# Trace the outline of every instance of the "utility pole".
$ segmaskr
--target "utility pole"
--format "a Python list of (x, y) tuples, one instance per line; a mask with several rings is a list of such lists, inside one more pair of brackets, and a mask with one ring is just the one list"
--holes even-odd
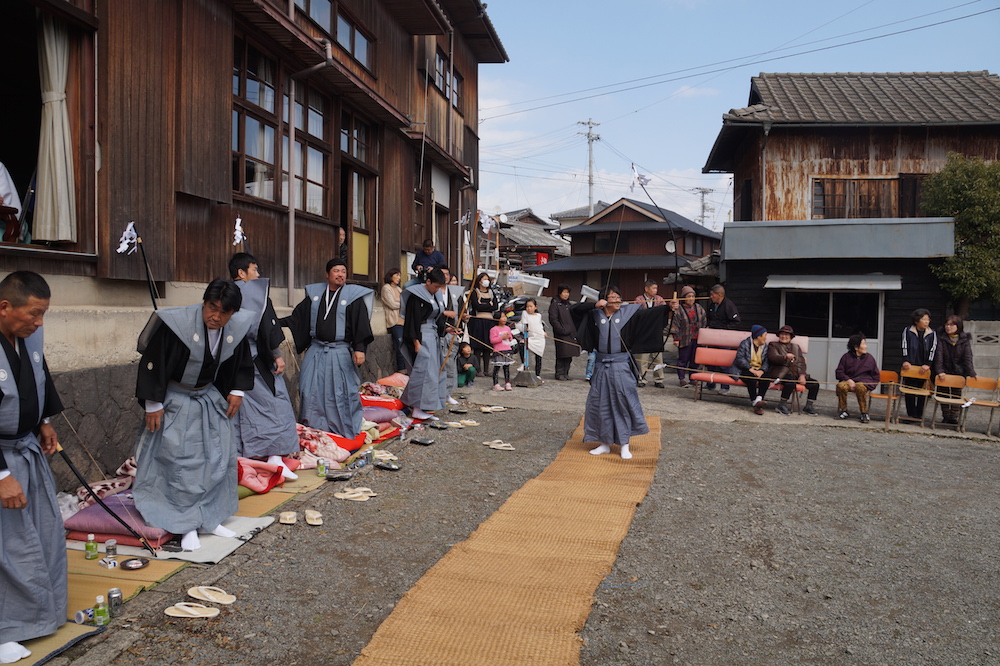
[(591, 118), (587, 122), (578, 121), (577, 124), (584, 125), (588, 128), (586, 134), (579, 132), (578, 134), (586, 136), (588, 143), (588, 163), (589, 167), (588, 188), (588, 200), (589, 204), (588, 213), (588, 217), (593, 217), (594, 213), (594, 204), (593, 191), (594, 183), (593, 142), (600, 140), (600, 136), (593, 133), (592, 128), (599, 125), (599, 123), (594, 123)]
[(700, 195), (701, 201), (701, 212), (699, 222), (702, 226), (705, 226), (706, 218), (706, 214), (715, 211), (713, 207), (706, 205), (705, 196), (715, 191), (714, 189), (705, 187), (699, 187), (691, 190), (693, 192)]

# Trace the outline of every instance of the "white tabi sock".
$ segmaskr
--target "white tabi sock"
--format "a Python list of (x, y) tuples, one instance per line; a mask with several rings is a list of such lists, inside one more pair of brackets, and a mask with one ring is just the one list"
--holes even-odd
[(610, 446), (606, 444), (602, 444), (588, 452), (592, 455), (600, 455), (605, 454), (610, 452)]
[(201, 546), (199, 538), (196, 529), (184, 534), (181, 540), (181, 545), (183, 550), (190, 551), (198, 550)]
[(455, 405), (459, 404), (458, 400), (450, 396), (448, 396), (447, 401), (447, 403), (451, 405)]
[(31, 652), (25, 648), (20, 644), (16, 642), (7, 642), (0, 645), (0, 663), (14, 663), (31, 655)]
[(289, 480), (297, 480), (299, 476), (292, 472), (287, 466), (280, 455), (272, 455), (267, 459), (267, 464), (274, 465), (281, 467), (282, 477)]
[(232, 538), (236, 536), (235, 532), (221, 525), (218, 526), (209, 532), (216, 536), (227, 538)]
[(631, 459), (633, 456), (629, 449), (629, 445), (627, 444), (621, 446), (620, 455), (622, 459)]
[(754, 398), (752, 402), (752, 406), (756, 406), (758, 403), (762, 401), (762, 396), (758, 396)]

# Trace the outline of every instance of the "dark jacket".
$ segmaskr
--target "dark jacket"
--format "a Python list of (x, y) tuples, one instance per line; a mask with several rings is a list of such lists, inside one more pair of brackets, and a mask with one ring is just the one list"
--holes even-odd
[(557, 297), (552, 299), (548, 312), (549, 320), (555, 341), (556, 353), (557, 358), (577, 357), (580, 353), (580, 348), (577, 343), (576, 328), (570, 309), (571, 305), (570, 301), (563, 301)]
[(849, 379), (865, 384), (869, 390), (875, 390), (878, 386), (880, 379), (880, 372), (874, 357), (867, 353), (859, 357), (852, 351), (848, 351), (841, 358), (835, 373), (836, 379), (841, 382)]
[(915, 366), (932, 365), (934, 360), (937, 347), (937, 336), (931, 328), (926, 329), (921, 336), (917, 331), (915, 326), (911, 326), (904, 329), (902, 337), (902, 360)]
[(706, 309), (707, 317), (707, 328), (736, 330), (741, 322), (740, 316), (734, 303), (729, 298), (724, 298), (718, 305), (710, 301)]
[[(751, 348), (753, 344), (753, 337), (748, 337), (742, 340), (737, 350), (737, 354), (733, 365), (739, 370), (740, 374), (749, 376), (751, 353)], [(765, 375), (769, 375), (770, 366), (768, 356), (768, 349), (766, 343), (762, 355), (762, 364), (760, 369)]]
[(965, 332), (959, 333), (956, 343), (952, 344), (945, 332), (939, 330), (937, 339), (939, 344), (933, 362), (933, 374), (953, 374), (968, 377), (976, 375), (973, 363), (973, 355), (971, 345), (971, 334)]
[[(782, 379), (787, 378), (797, 380), (800, 376), (807, 375), (806, 358), (799, 345), (793, 342), (786, 344), (776, 341), (768, 343), (767, 356), (770, 366), (770, 376), (776, 379)], [(785, 355), (790, 353), (795, 356), (795, 361), (789, 361)]]

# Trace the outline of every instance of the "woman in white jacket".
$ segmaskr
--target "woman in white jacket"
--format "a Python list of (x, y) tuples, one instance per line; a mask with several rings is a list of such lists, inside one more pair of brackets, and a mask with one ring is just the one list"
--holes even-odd
[[(542, 317), (538, 311), (536, 299), (531, 298), (526, 301), (525, 309), (521, 316), (521, 327), (524, 333), (524, 338), (528, 351), (535, 357), (535, 371), (536, 379), (541, 383), (541, 369), (546, 337)], [(530, 372), (530, 364), (524, 369)]]

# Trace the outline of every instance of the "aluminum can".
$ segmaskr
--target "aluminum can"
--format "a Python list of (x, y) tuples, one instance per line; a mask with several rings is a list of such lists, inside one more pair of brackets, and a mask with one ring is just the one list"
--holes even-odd
[(328, 470), (328, 462), (325, 458), (320, 458), (317, 462), (317, 475), (325, 477)]
[(94, 624), (94, 611), (92, 607), (76, 611), (74, 619), (77, 624)]
[(110, 615), (113, 617), (117, 616), (121, 611), (123, 606), (123, 594), (121, 588), (110, 588), (107, 596)]

